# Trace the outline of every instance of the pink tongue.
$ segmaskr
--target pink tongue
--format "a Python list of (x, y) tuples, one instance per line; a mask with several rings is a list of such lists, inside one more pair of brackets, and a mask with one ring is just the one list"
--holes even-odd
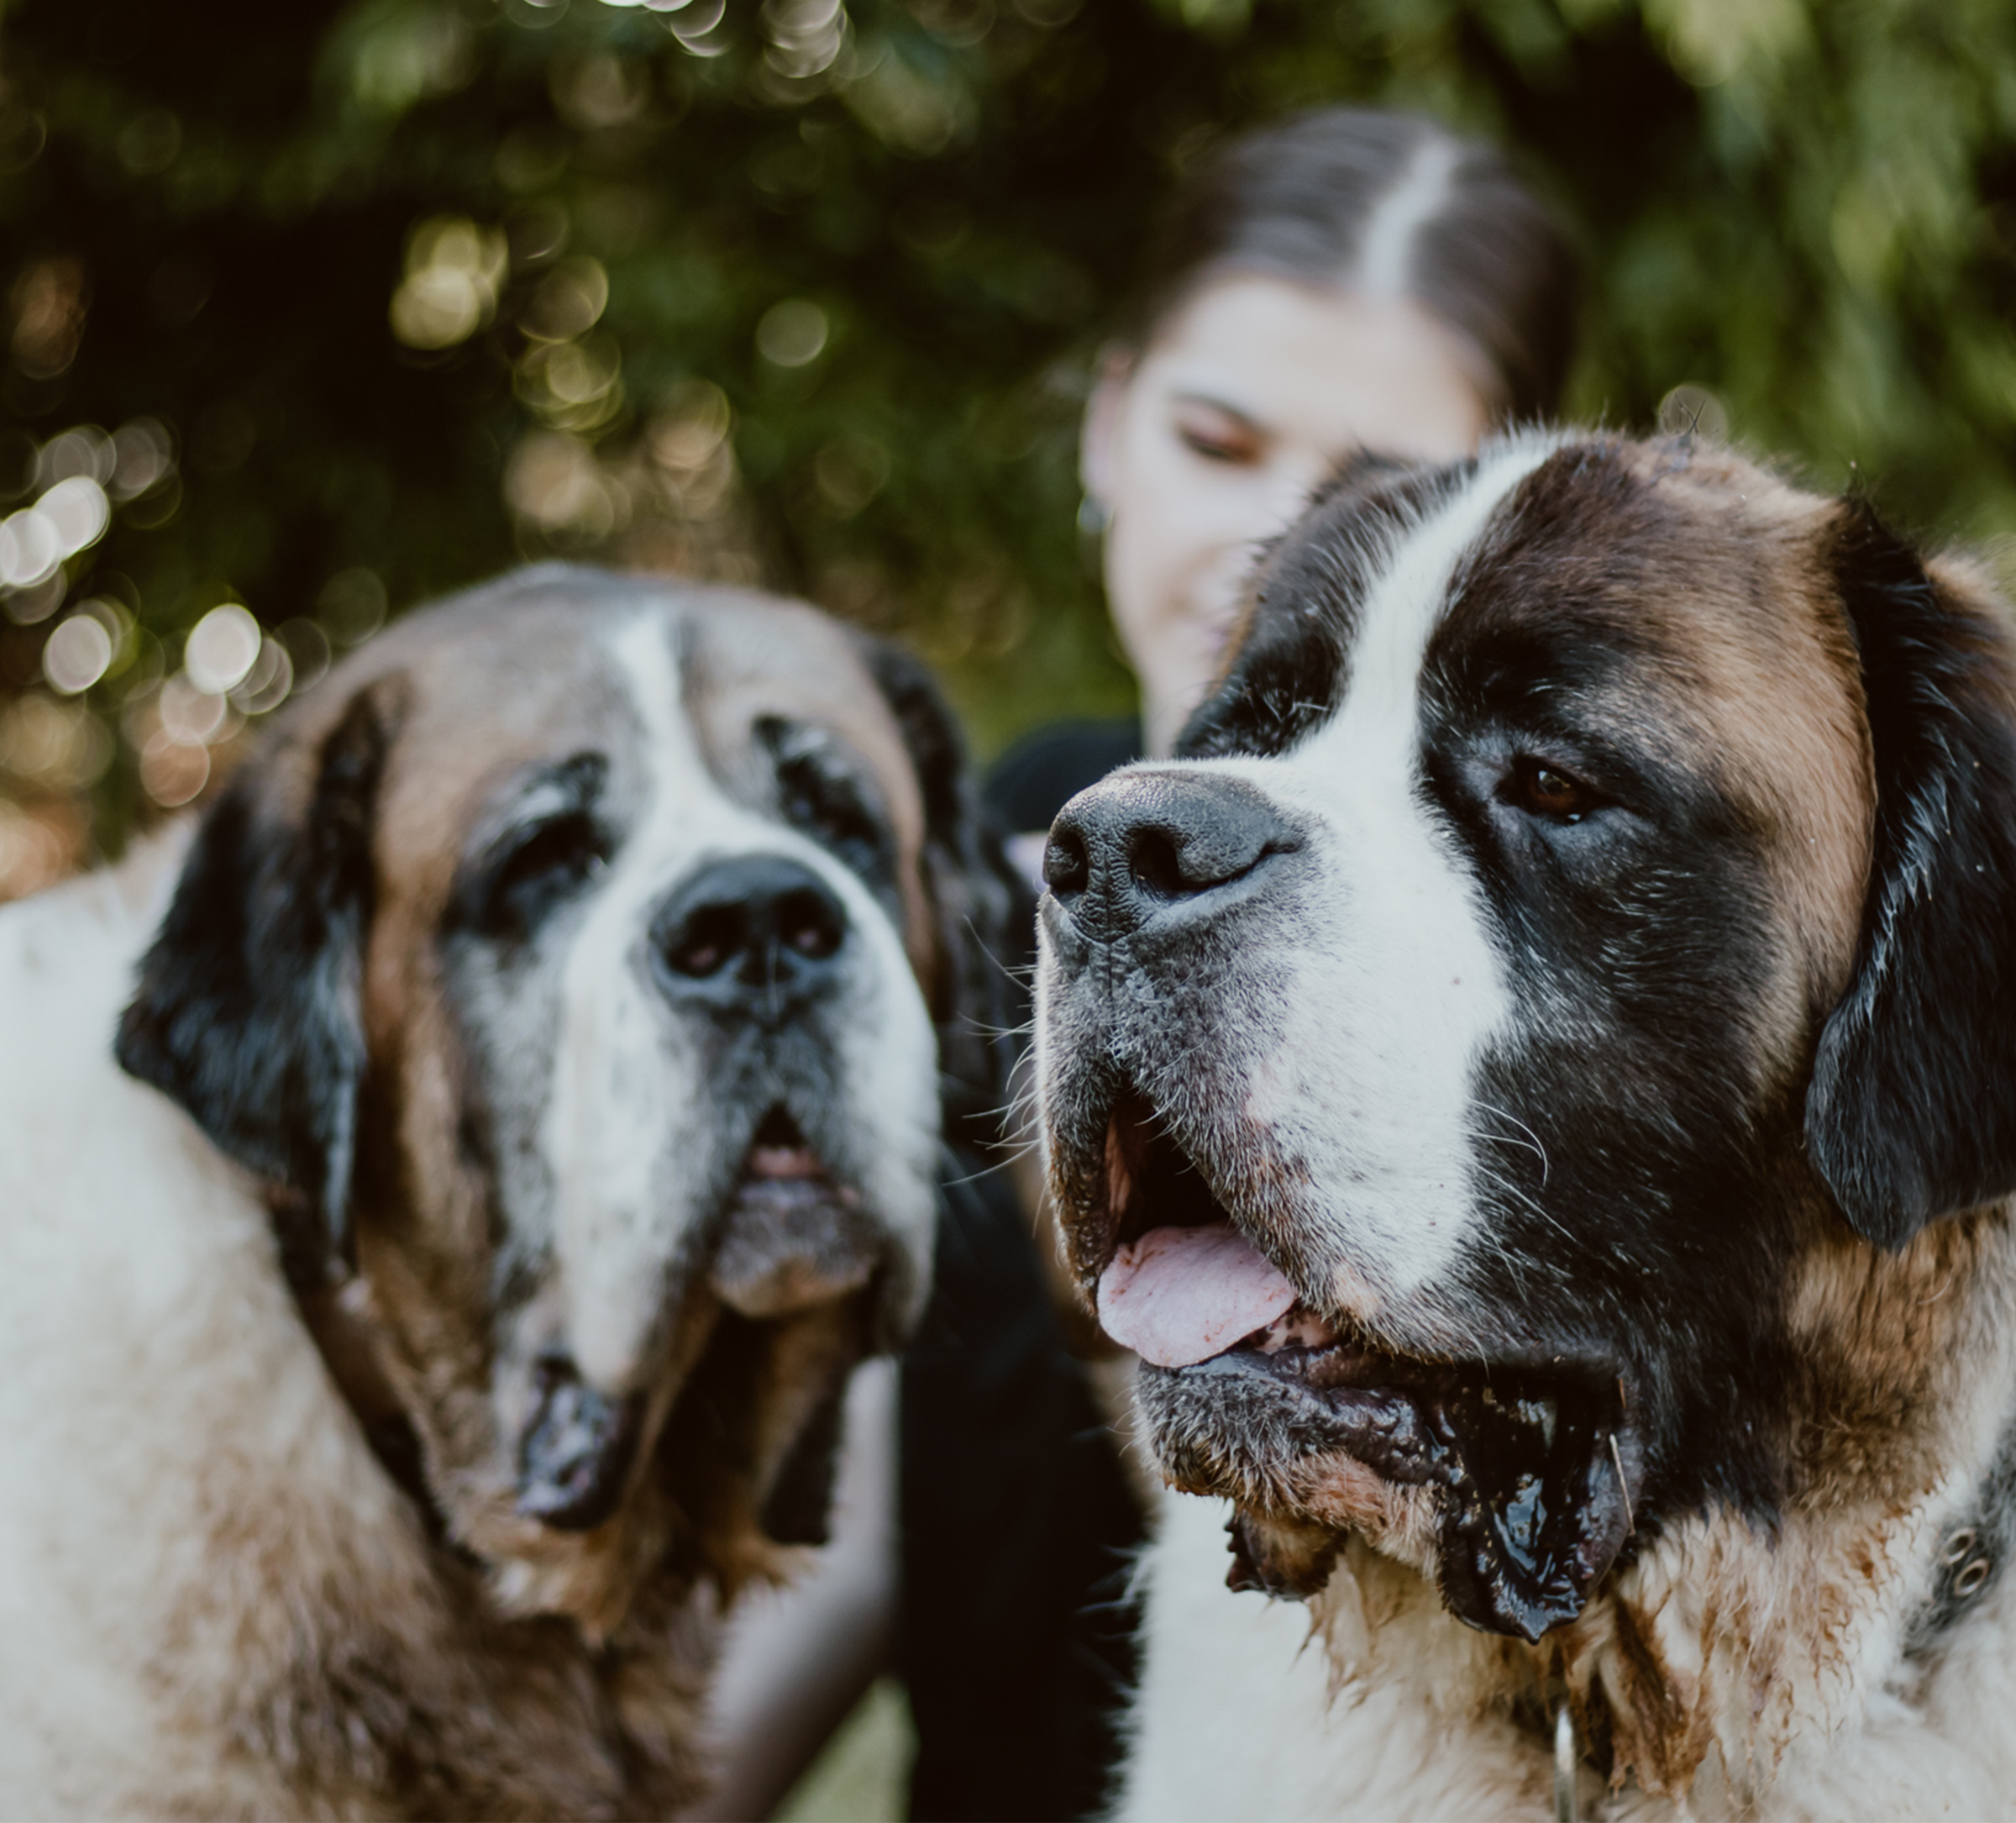
[(1215, 1223), (1202, 1227), (1158, 1228), (1121, 1248), (1098, 1282), (1097, 1305), (1100, 1324), (1109, 1336), (1155, 1365), (1173, 1367), (1194, 1364), (1219, 1355), (1287, 1312), (1298, 1296), (1288, 1280), (1228, 1223)]

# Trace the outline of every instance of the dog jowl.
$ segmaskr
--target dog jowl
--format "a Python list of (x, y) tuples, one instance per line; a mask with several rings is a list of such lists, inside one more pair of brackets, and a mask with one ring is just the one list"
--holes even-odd
[[(2003, 1282), (2000, 1215), (1977, 1212), (2016, 1186), (2016, 764), (2009, 643), (1998, 603), (1966, 566), (1924, 562), (1859, 504), (1814, 499), (1720, 451), (1530, 434), (1438, 471), (1350, 465), (1262, 562), (1226, 673), (1184, 733), (1176, 763), (1132, 766), (1068, 805), (1048, 846), (1037, 1045), (1050, 1167), (1074, 1273), (1111, 1332), (1144, 1357), (1137, 1400), (1165, 1476), (1235, 1501), (1233, 1583), (1305, 1595), (1323, 1587), (1352, 1535), (1425, 1573), (1462, 1621), (1530, 1642), (1572, 1622), (1680, 1519), (1719, 1514), (1762, 1537), (1814, 1500), (1921, 1502), (1990, 1392), (1961, 1385), (1963, 1315), (1911, 1352), (1874, 1340), (1924, 1289), (1924, 1249), (1960, 1248), (1956, 1311)], [(1851, 1320), (1835, 1283), (1864, 1274)]]

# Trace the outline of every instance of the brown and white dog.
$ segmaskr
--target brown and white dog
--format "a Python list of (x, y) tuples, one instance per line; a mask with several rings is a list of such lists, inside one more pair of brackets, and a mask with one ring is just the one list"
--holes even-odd
[(1175, 1496), (1146, 1564), (1146, 1658), (1120, 1815), (1138, 1819), (1540, 1817), (1562, 1796), (1609, 1817), (1873, 1818), (2006, 1815), (2015, 1801), (2016, 1390), (2016, 654), (2005, 609), (1976, 569), (1917, 554), (1858, 503), (1814, 497), (1726, 452), (1531, 433), (1441, 470), (1351, 464), (1262, 563), (1226, 675), (1187, 728), (1177, 763), (1131, 766), (1068, 804), (1052, 833), (1042, 920), (1037, 1069), (1053, 1180), (1077, 1279), (1140, 1353), (1141, 1426)]
[(664, 1816), (696, 1791), (696, 1715), (725, 1603), (821, 1536), (841, 1391), (857, 1360), (900, 1339), (927, 1290), (945, 1070), (986, 1095), (984, 932), (1004, 899), (964, 811), (953, 733), (918, 668), (806, 608), (747, 595), (559, 568), (527, 572), (402, 622), (289, 710), (194, 832), (0, 915), (0, 1809), (8, 1815)]

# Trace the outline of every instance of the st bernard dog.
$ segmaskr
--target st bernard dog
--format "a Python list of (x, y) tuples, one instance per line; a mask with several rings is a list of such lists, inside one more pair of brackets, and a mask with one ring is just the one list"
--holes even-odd
[(562, 568), (528, 571), (399, 623), (286, 712), (196, 829), (0, 916), (0, 1810), (10, 1817), (666, 1816), (697, 1790), (696, 1714), (726, 1602), (821, 1537), (842, 1390), (856, 1362), (899, 1341), (926, 1293), (941, 1136), (941, 1067), (987, 1105), (984, 932), (1005, 901), (965, 813), (953, 731), (915, 665), (803, 607), (748, 595)]
[(1145, 1660), (1119, 1815), (1128, 1819), (1719, 1818), (1992, 1817), (2016, 1806), (2016, 655), (2007, 612), (1977, 569), (1915, 553), (1857, 502), (1815, 498), (1732, 454), (1691, 444), (1532, 433), (1438, 470), (1352, 463), (1262, 561), (1228, 669), (1169, 763), (1132, 765), (1067, 805), (1046, 854), (1037, 1062), (1051, 1174), (1074, 1273), (1111, 1333), (1139, 1353), (1138, 1422), (1173, 1495), (1147, 1562)]

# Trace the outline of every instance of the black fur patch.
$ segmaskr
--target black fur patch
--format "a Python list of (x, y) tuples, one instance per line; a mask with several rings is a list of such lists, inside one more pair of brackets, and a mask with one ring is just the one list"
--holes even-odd
[[(1481, 1059), (1473, 1084), (1478, 1156), (1473, 1187), (1494, 1238), (1465, 1267), (1473, 1301), (1529, 1348), (1614, 1357), (1635, 1391), (1631, 1416), (1644, 1454), (1641, 1523), (1712, 1499), (1767, 1516), (1782, 1495), (1782, 1441), (1767, 1419), (1792, 1369), (1771, 1297), (1728, 1295), (1730, 1285), (1777, 1285), (1794, 1244), (1792, 1173), (1779, 1182), (1771, 1158), (1797, 1157), (1796, 1109), (1758, 1102), (1769, 1071), (1748, 1017), (1767, 997), (1778, 946), (1767, 833), (1755, 829), (1662, 717), (1662, 703), (1692, 692), (1683, 633), (1647, 606), (1672, 599), (1704, 530), (1609, 444), (1563, 449), (1515, 489), (1458, 576), (1446, 616), (1429, 644), (1421, 684), (1421, 792), (1465, 853), (1491, 912), (1520, 1013), (1515, 1034)], [(1570, 820), (1534, 814), (1517, 788), (1522, 764), (1538, 759), (1588, 782), (1588, 806)]]
[(1255, 579), (1255, 595), (1245, 633), (1222, 680), (1184, 727), (1176, 744), (1177, 757), (1188, 759), (1279, 754), (1320, 724), (1334, 710), (1348, 679), (1348, 651), (1365, 595), (1392, 544), (1441, 497), (1451, 492), (1475, 470), (1472, 462), (1446, 469), (1415, 468), (1366, 452), (1347, 461), (1315, 495), (1304, 518), (1269, 550)]
[(361, 693), (323, 743), (307, 814), (298, 822), (276, 815), (264, 801), (265, 770), (246, 767), (207, 814), (194, 841), (167, 917), (142, 962), (137, 990), (121, 1022), (115, 1051), (122, 1068), (179, 1102), (221, 1150), (278, 1190), (283, 1261), (298, 1289), (323, 1283), (330, 1258), (350, 1260), (349, 1186), (365, 1053), (358, 988), (363, 948), (375, 901), (370, 827), (389, 735), (387, 709), (370, 691)]
[(969, 781), (958, 727), (922, 662), (890, 642), (857, 633), (858, 649), (895, 717), (920, 785), (925, 816), (924, 869), (937, 921), (941, 968), (932, 1011), (937, 1032), (947, 1132), (970, 1127), (974, 1142), (985, 1146), (998, 1138), (998, 1113), (1016, 1053), (1013, 1031), (1023, 1020), (1021, 985), (1010, 973), (1010, 964), (1022, 954), (1035, 912), (1029, 889), (1010, 864)]
[(1821, 1038), (1806, 1108), (1810, 1156), (1857, 1232), (1885, 1245), (1899, 1246), (1929, 1221), (2016, 1191), (2016, 725), (2011, 718), (2012, 652), (2005, 629), (1967, 610), (1931, 581), (1913, 551), (1859, 503), (1847, 508), (1833, 554), (1836, 580), (1858, 643), (1877, 777), (1877, 807), (1870, 890), (1853, 979)]

